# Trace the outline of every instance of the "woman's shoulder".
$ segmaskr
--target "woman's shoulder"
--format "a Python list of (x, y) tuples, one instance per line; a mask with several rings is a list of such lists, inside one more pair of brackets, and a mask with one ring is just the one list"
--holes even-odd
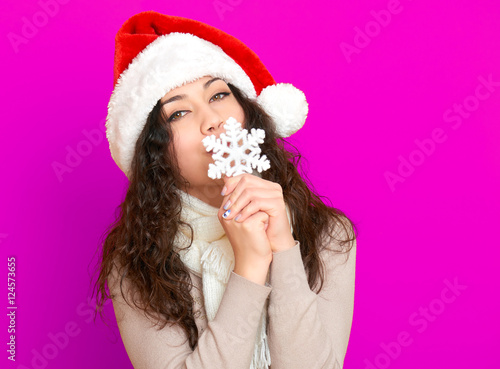
[(327, 226), (322, 233), (321, 238), (323, 246), (328, 245), (333, 242), (335, 245), (331, 246), (352, 246), (356, 239), (355, 224), (345, 215), (341, 214), (330, 218)]
[(113, 262), (112, 267), (108, 275), (107, 280), (110, 296), (113, 301), (120, 300), (126, 300), (134, 296), (134, 290), (133, 283), (126, 277), (125, 272), (126, 269), (123, 266), (116, 258)]
[(344, 215), (339, 215), (338, 217), (330, 219), (329, 224), (323, 232), (320, 238), (320, 251), (321, 259), (326, 263), (332, 263), (336, 264), (340, 263), (347, 262), (351, 254), (355, 254), (356, 250), (356, 237), (355, 228), (351, 220)]

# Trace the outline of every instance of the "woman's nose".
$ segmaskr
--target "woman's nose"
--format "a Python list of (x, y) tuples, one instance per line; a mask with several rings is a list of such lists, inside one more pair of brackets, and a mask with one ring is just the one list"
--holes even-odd
[(223, 127), (224, 123), (223, 118), (216, 112), (207, 108), (206, 114), (203, 119), (202, 125), (201, 127), (202, 133), (206, 135), (210, 135), (215, 134), (217, 137), (223, 131)]

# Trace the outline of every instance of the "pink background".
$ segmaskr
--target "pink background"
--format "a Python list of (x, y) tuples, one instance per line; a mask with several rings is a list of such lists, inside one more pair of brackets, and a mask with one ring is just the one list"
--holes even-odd
[[(333, 205), (345, 211), (359, 226), (354, 322), (344, 368), (498, 368), (499, 320), (498, 275), (500, 159), (500, 6), (497, 1), (463, 0), (444, 3), (426, 0), (326, 2), (225, 0), (215, 1), (94, 1), (60, 0), (56, 9), (52, 0), (3, 1), (0, 6), (2, 61), (1, 117), (3, 123), (0, 137), (2, 182), (0, 236), (0, 272), (5, 285), (0, 309), (1, 367), (19, 368), (132, 368), (117, 329), (92, 321), (87, 301), (98, 242), (124, 195), (126, 179), (113, 161), (102, 132), (111, 90), (115, 32), (128, 17), (140, 11), (153, 10), (203, 21), (238, 37), (259, 55), (277, 81), (292, 83), (305, 92), (311, 109), (305, 127), (292, 138), (308, 162), (308, 173), (320, 194), (330, 197)], [(11, 256), (16, 256), (16, 363), (7, 360), (7, 260)], [(462, 285), (452, 293), (447, 284)], [(110, 303), (105, 310), (114, 320)], [(67, 155), (79, 151), (79, 160)], [(66, 330), (73, 335), (61, 340)]]

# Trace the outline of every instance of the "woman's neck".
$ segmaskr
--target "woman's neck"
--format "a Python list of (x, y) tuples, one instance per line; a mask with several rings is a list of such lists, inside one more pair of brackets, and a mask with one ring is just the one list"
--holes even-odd
[(185, 192), (212, 206), (212, 207), (221, 208), (224, 196), (221, 195), (222, 187), (218, 186), (205, 186), (201, 188), (195, 187), (190, 187), (188, 190), (184, 189)]

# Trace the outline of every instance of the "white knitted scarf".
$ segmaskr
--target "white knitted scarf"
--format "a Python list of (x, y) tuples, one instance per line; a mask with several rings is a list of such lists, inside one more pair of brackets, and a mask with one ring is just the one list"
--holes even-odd
[[(190, 241), (190, 230), (182, 226), (176, 237), (176, 245), (179, 249), (179, 255), (186, 266), (195, 274), (202, 278), (204, 303), (208, 321), (212, 321), (216, 315), (230, 276), (234, 268), (234, 251), (217, 216), (218, 209), (183, 191), (178, 191), (182, 201), (181, 219), (192, 226), (194, 232), (192, 245), (185, 250)], [(266, 307), (263, 311), (259, 328), (256, 338), (255, 347), (250, 369), (268, 369), (271, 360), (266, 331), (267, 323), (267, 301)]]

